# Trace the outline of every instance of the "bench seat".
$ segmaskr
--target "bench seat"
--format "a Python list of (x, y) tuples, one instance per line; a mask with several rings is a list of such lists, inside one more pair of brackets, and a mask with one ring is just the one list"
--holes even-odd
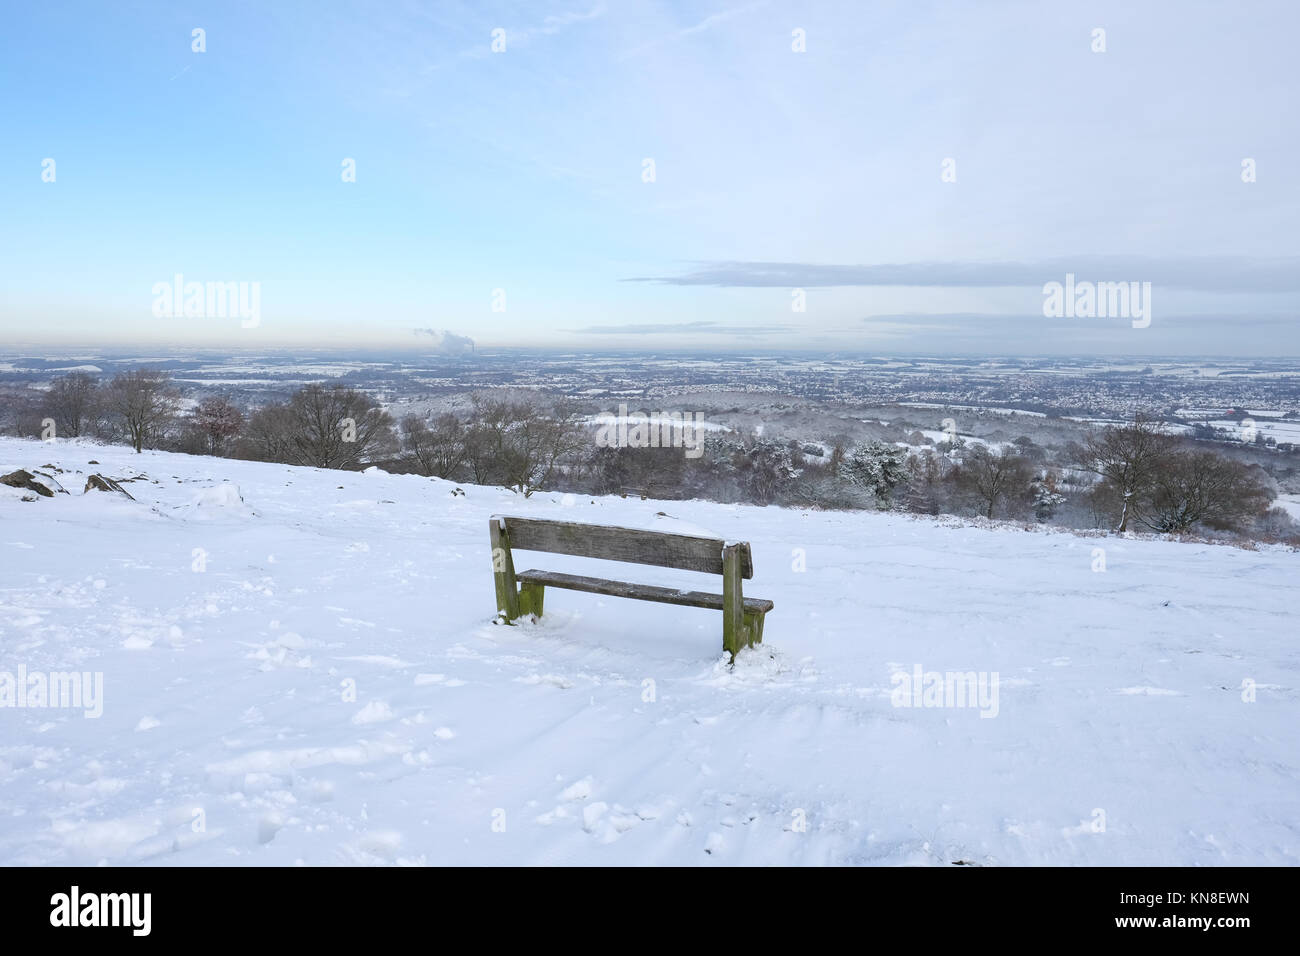
[[(722, 594), (677, 589), (534, 569), (517, 573), (518, 582), (618, 597), (716, 610), (724, 610), (724, 598)], [(743, 598), (744, 612), (751, 614), (764, 614), (773, 609), (774, 603), (767, 599)]]

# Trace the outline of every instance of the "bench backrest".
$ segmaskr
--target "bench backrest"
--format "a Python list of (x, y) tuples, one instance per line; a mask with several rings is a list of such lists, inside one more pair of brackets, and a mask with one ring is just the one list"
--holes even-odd
[[(640, 529), (508, 516), (492, 516), (507, 534), (510, 549), (539, 551), (719, 574), (723, 574), (723, 549), (729, 543), (719, 539)], [(741, 577), (748, 580), (754, 576), (749, 543), (738, 543)]]

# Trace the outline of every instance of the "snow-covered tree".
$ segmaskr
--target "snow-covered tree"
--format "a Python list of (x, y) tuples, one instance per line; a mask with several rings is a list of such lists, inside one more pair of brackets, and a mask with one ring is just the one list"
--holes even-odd
[(856, 446), (846, 455), (839, 469), (839, 474), (849, 483), (865, 490), (874, 497), (880, 507), (889, 507), (895, 490), (906, 483), (909, 477), (907, 466), (908, 448), (880, 441), (871, 441)]
[(751, 500), (759, 504), (770, 504), (792, 481), (800, 476), (802, 470), (790, 445), (776, 440), (754, 437), (743, 446), (743, 455), (746, 466), (744, 484)]
[(1048, 521), (1055, 515), (1058, 508), (1065, 502), (1066, 498), (1059, 490), (1056, 476), (1050, 472), (1044, 472), (1032, 485), (1034, 511), (1036, 520), (1041, 523)]

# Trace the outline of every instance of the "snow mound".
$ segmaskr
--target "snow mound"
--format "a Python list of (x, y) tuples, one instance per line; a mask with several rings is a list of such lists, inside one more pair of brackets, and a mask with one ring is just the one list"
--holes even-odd
[(204, 488), (197, 492), (183, 509), (197, 517), (251, 517), (256, 514), (246, 503), (238, 485), (227, 482)]

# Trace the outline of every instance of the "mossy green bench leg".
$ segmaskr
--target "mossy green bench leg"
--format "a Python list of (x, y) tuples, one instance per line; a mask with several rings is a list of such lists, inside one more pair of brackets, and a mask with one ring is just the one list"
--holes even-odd
[(748, 644), (752, 645), (762, 643), (764, 622), (766, 612), (754, 612), (746, 611), (744, 615), (744, 627)]
[(724, 651), (730, 654), (733, 659), (742, 647), (748, 645), (747, 626), (741, 580), (740, 546), (732, 545), (723, 548), (723, 635)]
[(513, 623), (521, 614), (520, 603), (508, 532), (497, 519), (490, 519), (490, 538), (492, 553), (495, 592), (498, 609), (498, 617), (504, 617), (505, 623)]
[(532, 615), (540, 618), (543, 613), (544, 596), (545, 586), (540, 584), (526, 582), (520, 585), (519, 600), (520, 615)]

